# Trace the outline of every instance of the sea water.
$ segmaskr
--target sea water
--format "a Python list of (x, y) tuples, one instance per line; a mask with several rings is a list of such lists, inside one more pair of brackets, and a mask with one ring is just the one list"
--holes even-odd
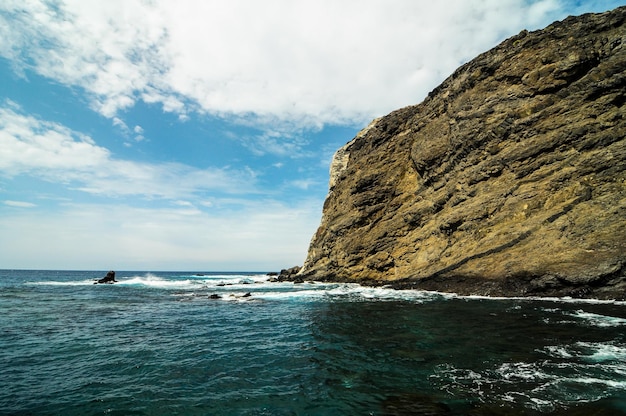
[(580, 301), (569, 299), (498, 299), (358, 286), (354, 284), (272, 282), (262, 273), (117, 272), (117, 284), (94, 285), (94, 279), (104, 276), (106, 272), (0, 270), (0, 415), (496, 415), (626, 415), (626, 302)]

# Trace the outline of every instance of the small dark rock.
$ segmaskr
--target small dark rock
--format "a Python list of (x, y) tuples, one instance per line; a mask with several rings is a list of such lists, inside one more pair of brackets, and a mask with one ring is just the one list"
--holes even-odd
[(115, 279), (115, 272), (113, 271), (109, 271), (106, 276), (102, 278), (97, 280), (94, 284), (111, 284), (117, 282)]
[(219, 299), (222, 297), (218, 294), (211, 294), (209, 297), (209, 299)]

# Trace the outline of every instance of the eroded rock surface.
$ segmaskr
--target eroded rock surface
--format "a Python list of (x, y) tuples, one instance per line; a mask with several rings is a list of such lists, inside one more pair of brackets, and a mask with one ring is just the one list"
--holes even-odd
[(623, 299), (626, 286), (626, 125), (624, 104), (626, 89), (626, 6), (610, 12), (571, 17), (537, 32), (522, 32), (459, 68), (419, 105), (403, 108), (375, 121), (337, 152), (331, 168), (329, 193), (324, 205), (322, 222), (311, 243), (308, 256), (300, 274), (309, 279), (353, 281), (465, 293), (500, 295), (561, 295)]

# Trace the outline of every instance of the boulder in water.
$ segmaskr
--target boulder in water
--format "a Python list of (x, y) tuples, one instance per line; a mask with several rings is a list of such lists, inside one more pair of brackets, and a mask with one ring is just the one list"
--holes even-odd
[(117, 282), (115, 279), (115, 272), (113, 271), (109, 271), (106, 275), (106, 276), (102, 278), (97, 280), (94, 284), (111, 284)]

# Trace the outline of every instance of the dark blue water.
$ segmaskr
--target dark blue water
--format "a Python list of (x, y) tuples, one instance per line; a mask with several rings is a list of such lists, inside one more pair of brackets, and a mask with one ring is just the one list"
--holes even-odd
[(360, 287), (355, 285), (310, 283), (270, 283), (263, 274), (219, 274), (118, 272), (116, 285), (93, 285), (93, 278), (104, 276), (105, 272), (21, 271), (0, 271), (0, 414), (29, 415), (531, 415), (626, 415), (626, 304), (614, 302), (577, 302), (570, 300), (543, 300), (466, 298), (422, 292)]

